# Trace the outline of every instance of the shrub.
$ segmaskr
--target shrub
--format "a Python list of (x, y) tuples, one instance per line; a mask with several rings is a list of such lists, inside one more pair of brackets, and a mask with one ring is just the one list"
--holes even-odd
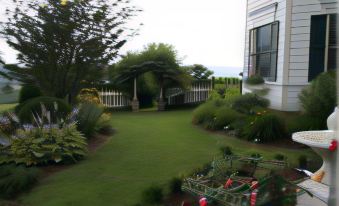
[(265, 82), (263, 78), (264, 77), (262, 77), (259, 75), (255, 75), (248, 77), (246, 80), (246, 84), (253, 85), (263, 84)]
[(324, 127), (323, 120), (320, 119), (316, 117), (314, 117), (307, 115), (301, 115), (299, 116), (292, 120), (294, 121), (289, 121), (287, 124), (287, 130), (288, 134), (291, 134), (296, 132), (314, 130), (318, 130), (325, 129)]
[(19, 194), (19, 193), (24, 192), (30, 189), (33, 185), (37, 183), (39, 174), (39, 170), (35, 168), (27, 168), (21, 165), (20, 166), (12, 165), (4, 165), (0, 167), (0, 198), (4, 198), (6, 199), (13, 198)]
[(215, 101), (211, 101), (209, 102), (208, 102), (199, 106), (198, 108), (194, 110), (193, 115), (193, 121), (191, 121), (195, 124), (201, 124), (212, 121), (215, 117), (215, 113), (217, 109), (217, 107), (213, 102)]
[(55, 121), (57, 120), (55, 119), (62, 119), (69, 114), (71, 110), (71, 106), (66, 102), (64, 100), (52, 97), (48, 97), (44, 96), (42, 97), (38, 97), (28, 100), (23, 103), (18, 105), (16, 109), (16, 112), (19, 118), (22, 123), (31, 123), (33, 119), (33, 114), (36, 115), (42, 116), (42, 110), (43, 110), (41, 105), (43, 104), (47, 111), (49, 111), (51, 115), (51, 119)]
[(283, 161), (286, 160), (286, 157), (282, 154), (277, 154), (274, 156), (274, 160), (275, 159), (279, 161)]
[(308, 163), (307, 157), (304, 155), (300, 155), (302, 156), (299, 156), (298, 160), (299, 164), (299, 167), (302, 169), (307, 169)]
[(113, 131), (111, 123), (111, 115), (107, 113), (105, 113), (101, 115), (97, 122), (95, 126), (95, 131), (102, 134), (112, 134)]
[(163, 189), (159, 186), (155, 186), (155, 185), (148, 188), (142, 192), (142, 202), (146, 204), (161, 204), (163, 201), (164, 196), (163, 193)]
[(239, 112), (248, 114), (249, 112), (250, 114), (251, 109), (255, 107), (261, 107), (265, 108), (269, 106), (269, 101), (255, 94), (249, 93), (247, 94), (245, 94), (234, 99), (232, 106), (232, 108)]
[(72, 124), (71, 125), (67, 125), (61, 128), (57, 127), (39, 127), (28, 129), (22, 129), (18, 130), (16, 136), (12, 138), (10, 146), (3, 148), (0, 163), (9, 163), (14, 162), (18, 164), (35, 165), (40, 165), (47, 164), (51, 162), (59, 163), (60, 162), (74, 162), (86, 156), (87, 146), (86, 140), (80, 132), (76, 129), (76, 125)]
[(234, 121), (243, 117), (244, 116), (229, 107), (225, 106), (227, 107), (222, 107), (216, 111), (214, 123), (214, 128), (212, 129), (218, 130), (222, 129), (226, 126), (227, 126), (231, 125)]
[(80, 107), (79, 112), (77, 118), (77, 124), (79, 131), (81, 131), (86, 137), (90, 137), (94, 135), (98, 128), (98, 125), (100, 118), (104, 112), (104, 108), (101, 107), (95, 104), (87, 103), (80, 105)]
[(228, 156), (233, 155), (233, 152), (231, 147), (227, 146), (223, 147), (221, 147), (220, 150), (222, 154), (224, 157)]
[(86, 103), (99, 104), (101, 103), (100, 99), (99, 92), (96, 88), (86, 88), (81, 90), (77, 98), (77, 101), (81, 103)]
[(182, 192), (182, 184), (183, 182), (181, 178), (176, 177), (172, 179), (169, 183), (169, 190), (171, 194), (181, 194)]
[(243, 132), (246, 139), (250, 141), (261, 142), (270, 142), (284, 137), (286, 133), (285, 131), (285, 127), (284, 123), (280, 118), (273, 114), (266, 114), (262, 115), (257, 115), (253, 121), (249, 121)]
[(22, 103), (30, 99), (31, 99), (42, 96), (42, 94), (41, 90), (37, 87), (33, 85), (23, 85), (20, 91), (19, 96), (19, 103)]
[(336, 89), (336, 80), (335, 76), (336, 76), (334, 72), (328, 72), (319, 75), (316, 79), (312, 81), (310, 85), (303, 90), (299, 96), (301, 104), (307, 115), (317, 118), (323, 122), (322, 127), (325, 128), (326, 126), (326, 120), (333, 110), (337, 104)]

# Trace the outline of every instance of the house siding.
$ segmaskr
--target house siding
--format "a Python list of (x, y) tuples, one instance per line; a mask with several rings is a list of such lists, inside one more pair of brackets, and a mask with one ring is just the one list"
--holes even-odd
[(290, 39), (291, 45), (289, 54), (290, 66), (288, 69), (288, 84), (287, 88), (288, 94), (286, 105), (288, 111), (295, 111), (300, 110), (300, 103), (298, 97), (301, 91), (305, 86), (309, 84), (308, 80), (309, 68), (309, 60), (310, 38), (311, 16), (325, 14), (336, 13), (338, 8), (338, 0), (293, 0), (292, 3), (291, 34)]
[[(303, 88), (309, 84), (308, 80), (309, 66), (309, 59), (311, 16), (315, 15), (336, 13), (338, 8), (338, 0), (247, 0), (247, 17), (245, 50), (244, 69), (243, 73), (245, 80), (248, 76), (249, 46), (249, 31), (254, 28), (279, 20), (279, 38), (278, 55), (277, 78), (276, 82), (266, 82), (265, 87), (271, 89), (265, 98), (271, 100), (271, 108), (287, 111), (300, 111), (299, 95)], [(275, 7), (261, 11), (260, 9), (274, 3), (279, 3), (275, 14)], [(249, 91), (244, 83), (244, 93)], [(252, 14), (256, 9), (262, 12)]]
[[(279, 21), (279, 37), (277, 67), (277, 81), (271, 84), (267, 84), (264, 86), (270, 90), (266, 96), (266, 98), (270, 100), (271, 108), (277, 109), (281, 109), (282, 105), (282, 87), (278, 85), (283, 85), (283, 82), (284, 52), (285, 32), (286, 2), (286, 0), (248, 0), (247, 5), (247, 14), (246, 31), (244, 69), (243, 74), (244, 78), (248, 77), (249, 51), (249, 31), (254, 28), (259, 27), (271, 23), (275, 21)], [(244, 93), (251, 91), (244, 84)], [(278, 2), (277, 9), (275, 9), (275, 6), (269, 6)], [(261, 12), (254, 13), (259, 10)], [(267, 8), (265, 9), (261, 11), (262, 8)]]

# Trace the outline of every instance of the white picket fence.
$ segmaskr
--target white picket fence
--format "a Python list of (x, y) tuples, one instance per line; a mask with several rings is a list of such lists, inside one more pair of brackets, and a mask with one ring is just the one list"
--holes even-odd
[(176, 88), (168, 89), (167, 92), (168, 105), (176, 105), (193, 103), (197, 103), (205, 101), (208, 99), (213, 87), (211, 81), (205, 81), (201, 82), (198, 82), (192, 83), (191, 87), (187, 90), (179, 89), (181, 88)]
[(106, 107), (110, 108), (114, 108), (125, 107), (130, 106), (130, 97), (129, 97), (121, 92), (120, 92), (116, 90), (102, 90), (99, 94), (101, 103)]

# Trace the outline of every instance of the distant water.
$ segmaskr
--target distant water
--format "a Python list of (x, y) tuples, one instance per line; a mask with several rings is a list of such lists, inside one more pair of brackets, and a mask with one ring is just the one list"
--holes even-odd
[(231, 67), (213, 66), (207, 66), (210, 70), (214, 71), (214, 76), (217, 77), (239, 77), (239, 73), (243, 72), (243, 68), (241, 67)]

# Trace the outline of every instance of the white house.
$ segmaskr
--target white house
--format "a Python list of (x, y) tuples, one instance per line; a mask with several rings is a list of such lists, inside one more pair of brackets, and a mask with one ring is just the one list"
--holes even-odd
[[(261, 75), (265, 80), (265, 87), (269, 88), (269, 92), (266, 97), (271, 101), (271, 108), (286, 111), (298, 111), (300, 108), (298, 96), (301, 90), (313, 79), (322, 72), (327, 70), (336, 69), (336, 53), (338, 49), (338, 44), (336, 36), (338, 0), (247, 0), (247, 15), (246, 38), (245, 54), (243, 75), (245, 80), (249, 76), (256, 74)], [(243, 93), (250, 92), (249, 87), (245, 83)]]

